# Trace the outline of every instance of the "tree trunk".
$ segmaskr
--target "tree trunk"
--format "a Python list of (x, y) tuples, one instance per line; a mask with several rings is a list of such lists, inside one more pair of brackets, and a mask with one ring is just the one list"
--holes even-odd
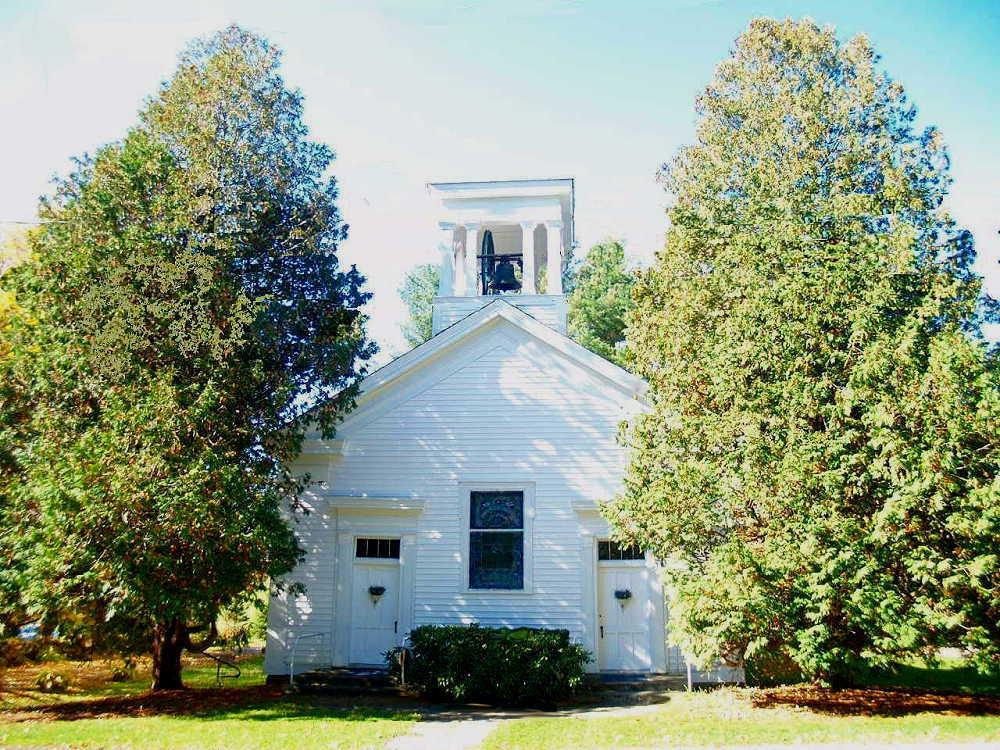
[(184, 623), (176, 619), (170, 622), (157, 624), (154, 628), (154, 632), (152, 652), (153, 662), (153, 681), (151, 689), (155, 690), (184, 689), (181, 677), (181, 656), (187, 643), (187, 631)]

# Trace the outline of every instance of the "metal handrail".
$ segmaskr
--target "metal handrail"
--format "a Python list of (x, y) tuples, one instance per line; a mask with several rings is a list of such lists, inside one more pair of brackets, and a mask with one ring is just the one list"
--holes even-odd
[(295, 653), (300, 641), (316, 637), (324, 637), (327, 633), (318, 631), (316, 632), (297, 634), (293, 640), (289, 663), (289, 685), (294, 687), (294, 671)]
[(236, 661), (232, 661), (221, 655), (211, 653), (204, 649), (200, 654), (216, 661), (216, 683), (221, 686), (222, 682), (221, 668), (225, 666), (235, 670), (235, 674), (228, 674), (224, 676), (228, 679), (238, 679), (241, 675), (241, 669)]

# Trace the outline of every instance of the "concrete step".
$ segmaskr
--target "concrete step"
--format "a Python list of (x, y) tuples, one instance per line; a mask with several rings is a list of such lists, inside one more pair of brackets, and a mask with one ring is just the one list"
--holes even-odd
[(324, 668), (297, 675), (295, 679), (295, 689), (299, 692), (321, 694), (374, 694), (397, 695), (402, 692), (386, 670), (362, 668)]
[(686, 676), (655, 674), (627, 673), (602, 673), (596, 676), (595, 688), (599, 690), (627, 692), (662, 691), (673, 691), (686, 689)]

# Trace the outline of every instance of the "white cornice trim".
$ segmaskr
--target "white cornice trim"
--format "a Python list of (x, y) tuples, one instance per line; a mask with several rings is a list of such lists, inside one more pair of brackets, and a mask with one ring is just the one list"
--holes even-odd
[(422, 513), (425, 503), (424, 499), (390, 497), (348, 496), (327, 496), (329, 507), (342, 511), (372, 512), (413, 513)]

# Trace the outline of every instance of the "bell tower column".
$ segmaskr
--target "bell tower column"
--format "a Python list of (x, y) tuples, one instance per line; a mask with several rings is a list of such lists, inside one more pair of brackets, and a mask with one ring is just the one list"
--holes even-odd
[(522, 277), (522, 294), (536, 294), (535, 273), (535, 253), (534, 230), (537, 222), (520, 222), (522, 233), (522, 260), (523, 264)]
[(439, 231), (438, 248), (441, 255), (440, 275), (438, 292), (438, 296), (450, 296), (454, 293), (455, 281), (455, 224), (448, 222), (439, 222)]
[(559, 295), (563, 293), (562, 284), (562, 257), (563, 253), (562, 242), (562, 221), (546, 221), (545, 225), (547, 233), (547, 286), (546, 293), (552, 295)]
[(478, 276), (479, 262), (477, 258), (479, 251), (479, 223), (466, 223), (465, 264), (465, 280), (464, 291), (459, 292), (459, 296), (475, 296), (479, 294), (478, 287)]

